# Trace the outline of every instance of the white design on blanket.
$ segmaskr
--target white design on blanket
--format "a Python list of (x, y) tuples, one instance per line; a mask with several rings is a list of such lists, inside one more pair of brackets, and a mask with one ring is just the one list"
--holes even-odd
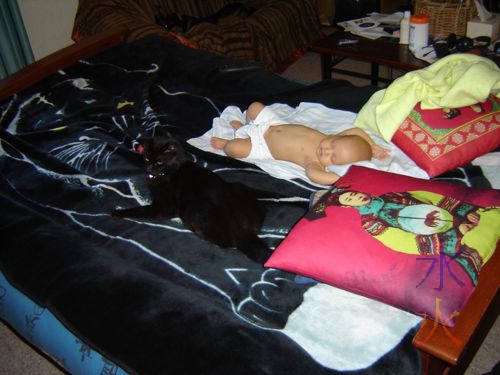
[[(269, 106), (280, 117), (287, 123), (305, 124), (326, 134), (335, 134), (346, 129), (354, 127), (355, 113), (346, 111), (331, 109), (321, 104), (304, 102), (293, 108), (285, 104), (273, 104)], [(427, 179), (429, 178), (428, 174), (416, 164), (394, 144), (386, 142), (379, 136), (373, 133), (369, 133), (373, 140), (381, 146), (390, 150), (390, 157), (385, 160), (375, 160), (359, 162), (354, 164), (375, 169)], [(200, 137), (189, 139), (188, 143), (202, 150), (223, 155), (223, 151), (214, 149), (209, 142), (212, 136), (233, 140), (235, 133), (230, 124), (231, 119), (245, 122), (245, 112), (234, 106), (229, 106), (222, 112), (221, 116), (213, 119), (212, 128)], [(242, 160), (256, 165), (274, 177), (288, 180), (297, 178), (310, 182), (306, 176), (303, 168), (290, 162), (278, 160), (259, 160), (244, 158)], [(350, 165), (327, 166), (327, 170), (343, 176)]]

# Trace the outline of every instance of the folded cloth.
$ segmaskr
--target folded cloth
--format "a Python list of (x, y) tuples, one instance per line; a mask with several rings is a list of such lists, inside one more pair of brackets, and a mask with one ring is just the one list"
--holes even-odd
[[(334, 134), (354, 126), (355, 113), (351, 112), (332, 109), (320, 104), (302, 102), (298, 107), (293, 108), (285, 104), (276, 103), (269, 106), (284, 123), (305, 125), (327, 134)], [(354, 164), (371, 168), (428, 179), (429, 177), (425, 171), (419, 167), (395, 145), (384, 141), (380, 136), (368, 131), (369, 134), (377, 144), (390, 150), (391, 157), (384, 160), (376, 160), (359, 162)], [(228, 106), (219, 117), (213, 119), (212, 128), (200, 137), (189, 139), (188, 143), (204, 151), (225, 155), (222, 150), (214, 149), (211, 145), (210, 140), (212, 136), (228, 139), (235, 139), (235, 132), (230, 123), (233, 119), (245, 123), (245, 112), (234, 106)], [(306, 176), (304, 168), (291, 162), (271, 159), (255, 159), (243, 158), (242, 160), (256, 165), (274, 177), (289, 180), (297, 178), (312, 183)], [(329, 171), (342, 175), (346, 172), (350, 165), (333, 165), (325, 168)]]
[(484, 102), (490, 94), (500, 96), (500, 70), (492, 60), (471, 54), (452, 54), (441, 59), (426, 68), (410, 72), (395, 80), (388, 88), (376, 92), (362, 108), (355, 121), (355, 125), (366, 130), (370, 130), (379, 134), (386, 140), (390, 141), (395, 132), (417, 103), (420, 101), (422, 109), (453, 108), (468, 106), (480, 102)]

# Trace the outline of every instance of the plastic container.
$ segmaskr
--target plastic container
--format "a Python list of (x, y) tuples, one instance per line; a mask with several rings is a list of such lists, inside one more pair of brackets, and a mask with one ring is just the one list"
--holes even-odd
[(410, 22), (410, 18), (411, 14), (410, 11), (405, 11), (403, 17), (400, 22), (400, 33), (399, 44), (405, 44), (405, 45), (409, 44), (409, 38)]
[(425, 47), (429, 44), (429, 16), (424, 14), (415, 14), (410, 17), (409, 43), (409, 49), (414, 52), (418, 51)]

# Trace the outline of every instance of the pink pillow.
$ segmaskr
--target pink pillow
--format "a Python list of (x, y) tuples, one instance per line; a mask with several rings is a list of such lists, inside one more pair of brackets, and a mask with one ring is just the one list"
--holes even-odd
[(467, 107), (448, 109), (423, 110), (418, 103), (410, 114), (403, 122), (391, 140), (432, 177), (465, 164), (477, 157), (500, 147), (500, 100), (493, 95), (486, 102)]
[(453, 319), (449, 319), (455, 311), (459, 312), (471, 294), (477, 282), (481, 266), (489, 259), (495, 250), (500, 231), (500, 192), (492, 189), (473, 189), (445, 182), (423, 180), (357, 166), (353, 166), (309, 211), (295, 226), (266, 263), (266, 267), (278, 268), (361, 294), (427, 317), (440, 318), (445, 325), (453, 326)]

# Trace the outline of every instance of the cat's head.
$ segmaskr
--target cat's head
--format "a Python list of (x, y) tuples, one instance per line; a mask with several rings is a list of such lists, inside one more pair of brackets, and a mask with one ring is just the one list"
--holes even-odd
[(173, 138), (163, 137), (155, 137), (153, 138), (141, 139), (140, 143), (143, 147), (143, 155), (148, 178), (155, 178), (169, 175), (176, 172), (179, 168), (186, 160), (184, 150), (180, 142)]

